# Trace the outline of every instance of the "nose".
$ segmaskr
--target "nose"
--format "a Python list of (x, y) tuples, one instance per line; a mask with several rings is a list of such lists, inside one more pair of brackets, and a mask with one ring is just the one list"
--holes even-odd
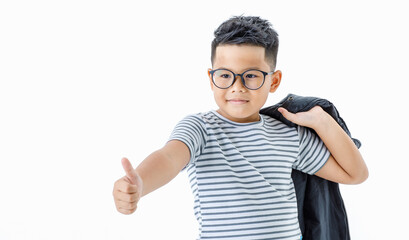
[(240, 76), (236, 76), (236, 77), (235, 81), (231, 87), (231, 91), (234, 92), (244, 92), (246, 91), (246, 87), (243, 85), (242, 78)]

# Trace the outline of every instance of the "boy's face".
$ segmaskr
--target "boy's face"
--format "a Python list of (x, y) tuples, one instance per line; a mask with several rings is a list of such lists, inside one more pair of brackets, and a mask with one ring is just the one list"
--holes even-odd
[[(261, 88), (254, 90), (247, 89), (242, 82), (239, 75), (233, 85), (226, 89), (221, 89), (215, 86), (212, 81), (211, 68), (208, 73), (212, 90), (213, 91), (215, 100), (219, 108), (217, 112), (228, 119), (233, 121), (242, 123), (259, 121), (259, 111), (265, 103), (270, 92), (274, 92), (278, 87), (281, 81), (281, 71), (277, 71), (272, 74), (265, 77), (265, 81)], [(255, 69), (270, 73), (271, 69), (265, 58), (265, 51), (264, 47), (244, 45), (221, 45), (216, 48), (216, 52), (213, 64), (213, 69), (228, 69), (236, 74), (240, 74), (250, 69)]]

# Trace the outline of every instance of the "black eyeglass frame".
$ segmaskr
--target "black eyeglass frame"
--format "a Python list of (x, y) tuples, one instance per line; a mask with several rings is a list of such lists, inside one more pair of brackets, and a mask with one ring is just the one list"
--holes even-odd
[[(267, 75), (270, 75), (274, 73), (274, 71), (270, 72), (266, 72), (261, 70), (255, 69), (251, 69), (247, 70), (240, 74), (237, 74), (232, 71), (228, 69), (220, 68), (222, 69), (215, 69), (208, 72), (211, 74), (213, 84), (218, 88), (221, 89), (227, 89), (231, 87), (235, 82), (237, 78), (237, 76), (240, 76), (243, 86), (250, 90), (256, 90), (260, 88), (264, 85), (265, 79)], [(257, 88), (249, 88), (245, 83), (245, 81), (243, 76), (246, 72), (250, 72), (248, 71), (258, 71), (262, 73), (264, 77), (263, 80), (262, 84)], [(234, 78), (232, 82), (229, 86), (224, 88), (220, 87), (215, 83), (214, 78), (214, 72), (218, 71), (219, 70), (225, 70), (230, 72), (233, 74)]]

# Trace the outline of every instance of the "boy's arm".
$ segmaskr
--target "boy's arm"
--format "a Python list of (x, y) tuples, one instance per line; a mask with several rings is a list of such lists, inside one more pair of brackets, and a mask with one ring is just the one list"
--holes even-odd
[(320, 107), (317, 106), (306, 112), (301, 112), (294, 114), (289, 112), (283, 108), (278, 109), (283, 115), (287, 119), (301, 126), (309, 127), (315, 130), (330, 152), (331, 155), (326, 163), (315, 175), (335, 182), (347, 184), (359, 184), (366, 180), (368, 176), (368, 169), (358, 149), (351, 139), (332, 117)]
[(154, 152), (145, 159), (136, 169), (136, 171), (142, 179), (143, 185), (142, 197), (151, 192), (166, 184), (175, 177), (176, 177), (181, 170), (189, 163), (190, 157), (190, 152), (187, 146), (183, 142), (176, 140), (171, 140), (162, 148)]
[(190, 152), (187, 146), (179, 140), (171, 140), (162, 148), (152, 153), (135, 169), (132, 166), (128, 159), (124, 158), (122, 160), (122, 164), (125, 171), (126, 175), (115, 182), (113, 191), (113, 195), (116, 207), (118, 211), (124, 214), (131, 214), (136, 210), (137, 204), (141, 197), (155, 190), (164, 185), (174, 178), (188, 163), (190, 159)]

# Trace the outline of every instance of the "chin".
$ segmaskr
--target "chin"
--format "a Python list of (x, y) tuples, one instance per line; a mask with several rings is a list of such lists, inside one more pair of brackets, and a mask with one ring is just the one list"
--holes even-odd
[(258, 121), (258, 114), (256, 118), (254, 113), (243, 112), (239, 112), (235, 111), (233, 112), (227, 112), (227, 113), (230, 117), (235, 119), (235, 121), (240, 122), (245, 122)]

